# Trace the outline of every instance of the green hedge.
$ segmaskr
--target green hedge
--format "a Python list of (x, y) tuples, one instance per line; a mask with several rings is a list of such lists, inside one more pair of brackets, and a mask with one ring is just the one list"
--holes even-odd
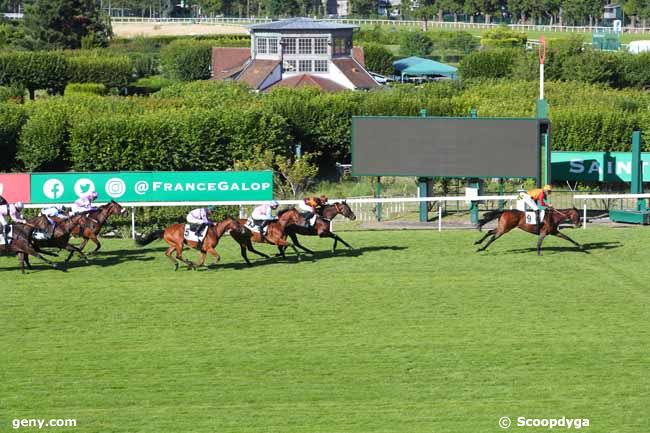
[(511, 76), (514, 68), (515, 62), (522, 54), (521, 50), (511, 49), (496, 49), (484, 51), (476, 51), (464, 57), (460, 64), (459, 72), (463, 79), (472, 79), (501, 78)]
[[(436, 82), (420, 86), (402, 85), (371, 92), (342, 92), (329, 94), (313, 89), (277, 89), (269, 93), (256, 94), (249, 91), (240, 83), (220, 83), (208, 81), (169, 85), (150, 98), (132, 97), (105, 97), (83, 94), (49, 98), (25, 105), (7, 104), (2, 107), (14, 114), (14, 121), (0, 120), (3, 137), (9, 136), (8, 142), (19, 143), (17, 161), (4, 161), (5, 166), (21, 165), (28, 170), (192, 170), (199, 169), (214, 170), (231, 168), (235, 160), (248, 159), (260, 147), (285, 155), (293, 154), (296, 145), (301, 145), (303, 151), (319, 153), (318, 162), (324, 175), (331, 172), (336, 162), (347, 162), (350, 146), (350, 124), (352, 115), (400, 115), (417, 116), (423, 107), (431, 116), (467, 116), (471, 109), (478, 109), (478, 116), (534, 117), (538, 88), (538, 82), (493, 79), (470, 82)], [(553, 129), (553, 149), (558, 150), (629, 150), (631, 130), (641, 128), (650, 139), (650, 93), (637, 90), (616, 90), (604, 86), (575, 82), (547, 82), (546, 92)], [(649, 139), (644, 147), (650, 149)]]
[(55, 92), (62, 92), (68, 79), (68, 63), (63, 52), (53, 51), (38, 51), (34, 52), (20, 51), (2, 51), (0, 54), (0, 85), (18, 85), (26, 88), (29, 92), (31, 99), (34, 99), (35, 91), (41, 89), (49, 89)]
[(64, 95), (69, 96), (75, 94), (84, 94), (101, 95), (105, 95), (107, 92), (106, 85), (99, 83), (71, 83), (66, 86)]
[(16, 163), (15, 158), (18, 145), (18, 141), (20, 132), (27, 120), (27, 110), (21, 105), (9, 103), (0, 103), (0, 170), (5, 171), (10, 170)]
[(69, 119), (68, 107), (60, 100), (54, 100), (41, 105), (30, 113), (29, 118), (21, 130), (17, 157), (27, 171), (58, 171), (65, 170), (68, 166), (67, 162)]
[(211, 41), (187, 40), (178, 40), (172, 42), (161, 50), (161, 67), (163, 72), (167, 77), (184, 81), (204, 80), (210, 78), (211, 72), (211, 60), (213, 44)]
[(104, 85), (108, 88), (122, 88), (127, 86), (134, 78), (134, 69), (132, 61), (126, 56), (108, 56), (88, 53), (87, 55), (77, 55), (69, 57), (69, 81), (73, 83), (100, 83)]

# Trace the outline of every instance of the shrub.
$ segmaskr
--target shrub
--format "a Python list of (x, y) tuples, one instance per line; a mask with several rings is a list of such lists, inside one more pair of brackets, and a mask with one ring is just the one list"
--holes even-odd
[(100, 83), (104, 85), (108, 88), (121, 88), (127, 86), (132, 79), (134, 70), (133, 65), (128, 56), (122, 56), (102, 55), (101, 53), (91, 51), (79, 56), (79, 54), (69, 57), (69, 71), (70, 82), (77, 83)]
[(58, 171), (67, 169), (66, 154), (69, 131), (69, 123), (65, 105), (62, 100), (57, 99), (46, 104), (39, 104), (30, 114), (29, 118), (22, 129), (20, 135), (17, 157), (28, 171)]
[(403, 35), (401, 42), (400, 53), (405, 56), (425, 56), (431, 53), (433, 46), (432, 40), (426, 33), (419, 31), (411, 31)]
[(575, 80), (590, 83), (599, 83), (606, 84), (610, 86), (620, 87), (622, 82), (623, 66), (620, 56), (614, 53), (604, 52), (590, 50), (580, 55), (576, 55), (566, 58), (562, 64), (563, 74), (563, 79), (568, 80)]
[(209, 79), (211, 75), (211, 56), (213, 44), (209, 41), (185, 40), (177, 40), (164, 47), (161, 51), (161, 67), (163, 72), (167, 77), (184, 81), (189, 81)]
[(365, 59), (366, 68), (370, 71), (385, 75), (390, 75), (394, 73), (394, 69), (393, 65), (394, 57), (392, 53), (381, 45), (375, 44), (367, 44), (363, 46)]
[(68, 63), (62, 52), (52, 51), (53, 52), (39, 51), (34, 52), (10, 51), (0, 52), (0, 85), (18, 85), (22, 86), (28, 90), (30, 95), (30, 99), (34, 99), (35, 91), (39, 89), (46, 89), (59, 93), (63, 91), (68, 78)]
[(8, 104), (0, 103), (0, 170), (5, 171), (11, 169), (15, 164), (15, 155), (17, 150), (20, 131), (27, 120), (27, 114), (26, 110), (23, 106), (15, 104)]
[(467, 79), (501, 78), (510, 76), (516, 63), (518, 58), (523, 55), (520, 50), (510, 49), (488, 50), (486, 51), (474, 52), (465, 57), (460, 64), (459, 71), (462, 78)]
[(621, 54), (621, 59), (623, 63), (623, 86), (627, 86), (645, 89), (650, 88), (650, 53), (641, 53), (639, 54)]
[(65, 95), (68, 96), (72, 94), (84, 94), (105, 95), (107, 92), (106, 85), (99, 83), (71, 83), (66, 86), (65, 91)]
[(506, 26), (499, 26), (483, 33), (481, 39), (481, 45), (485, 47), (496, 48), (509, 48), (524, 47), (527, 41), (527, 36), (525, 32), (518, 32), (510, 29)]
[(25, 88), (19, 84), (11, 86), (0, 86), (0, 103), (6, 102), (24, 103)]

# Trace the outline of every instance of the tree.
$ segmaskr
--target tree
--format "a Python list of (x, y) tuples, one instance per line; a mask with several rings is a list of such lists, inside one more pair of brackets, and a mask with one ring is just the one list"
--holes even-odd
[(412, 31), (404, 34), (401, 45), (401, 54), (408, 56), (426, 56), (431, 52), (433, 45), (431, 38), (424, 32), (418, 31)]
[(354, 15), (366, 17), (377, 13), (376, 7), (378, 2), (371, 0), (351, 0), (351, 4), (352, 12)]
[(366, 66), (368, 70), (385, 75), (392, 74), (394, 71), (393, 63), (394, 57), (392, 53), (382, 45), (373, 43), (364, 45), (364, 53)]
[(305, 153), (299, 157), (288, 157), (281, 155), (276, 155), (270, 150), (262, 150), (261, 146), (256, 146), (255, 156), (245, 160), (235, 161), (234, 166), (235, 170), (274, 170), (274, 186), (282, 198), (298, 198), (304, 193), (314, 180), (319, 170), (318, 166), (312, 162), (318, 155), (318, 153)]
[(50, 49), (57, 48), (70, 48), (74, 49), (82, 47), (82, 39), (91, 40), (94, 46), (107, 46), (110, 35), (110, 31), (100, 17), (100, 11), (95, 0), (31, 0), (25, 7), (25, 15), (24, 19), (27, 32), (37, 46)]

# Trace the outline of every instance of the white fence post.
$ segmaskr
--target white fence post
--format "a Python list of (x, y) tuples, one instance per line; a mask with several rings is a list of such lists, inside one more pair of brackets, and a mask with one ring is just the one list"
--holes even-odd
[(438, 208), (438, 231), (441, 232), (442, 230), (442, 203), (439, 203)]
[(135, 207), (132, 206), (131, 209), (131, 227), (132, 239), (134, 240), (136, 239), (135, 220)]
[(585, 199), (583, 206), (583, 229), (586, 229), (587, 227), (587, 202)]

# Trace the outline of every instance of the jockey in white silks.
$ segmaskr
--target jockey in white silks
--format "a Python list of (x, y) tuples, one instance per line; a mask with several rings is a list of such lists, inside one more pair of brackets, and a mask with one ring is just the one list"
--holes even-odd
[[(213, 212), (214, 208), (210, 206), (206, 208), (198, 208), (190, 211), (186, 217), (186, 221), (191, 225), (190, 229), (194, 231), (197, 237), (197, 238), (201, 239), (202, 233), (206, 226), (210, 226), (214, 223), (209, 218)], [(199, 241), (197, 248), (200, 250), (202, 247), (202, 241)]]
[(6, 203), (0, 206), (0, 229), (5, 237), (8, 233), (10, 228), (8, 223), (5, 217), (9, 217), (13, 223), (27, 223), (22, 214), (24, 207), (23, 203), (18, 202), (14, 204), (10, 204)]
[(93, 205), (93, 201), (98, 198), (98, 193), (94, 191), (81, 195), (74, 203), (72, 207), (72, 214), (84, 213), (96, 210), (96, 209)]
[(255, 208), (252, 213), (251, 218), (253, 222), (259, 229), (260, 234), (263, 235), (265, 227), (272, 221), (275, 221), (277, 218), (273, 215), (273, 211), (279, 207), (279, 203), (275, 200), (273, 200), (266, 204), (260, 205)]
[(51, 206), (44, 208), (40, 210), (41, 215), (45, 216), (48, 221), (50, 225), (50, 235), (53, 235), (55, 229), (56, 223), (52, 218), (54, 217), (67, 220), (68, 216), (65, 212), (64, 206), (60, 205), (51, 205)]

